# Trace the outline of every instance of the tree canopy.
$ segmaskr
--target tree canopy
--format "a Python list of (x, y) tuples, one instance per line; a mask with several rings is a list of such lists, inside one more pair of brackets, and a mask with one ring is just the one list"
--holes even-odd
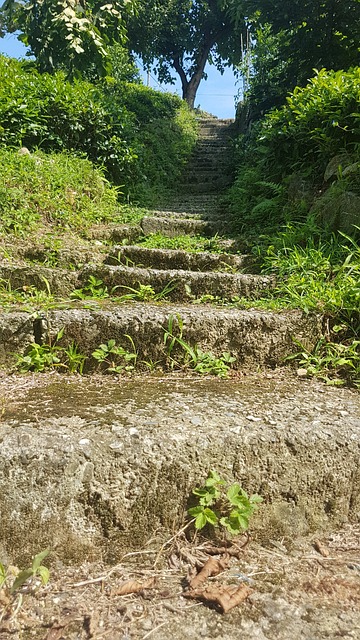
[(0, 12), (0, 33), (20, 31), (19, 39), (29, 48), (29, 55), (35, 55), (37, 66), (41, 72), (65, 69), (71, 76), (78, 72), (87, 72), (91, 66), (99, 75), (106, 72), (109, 60), (107, 46), (115, 42), (124, 43), (126, 36), (124, 21), (124, 15), (131, 12), (134, 8), (136, 0), (121, 0), (105, 4), (96, 0), (4, 0)]
[(229, 10), (234, 20), (241, 19), (244, 14), (251, 32), (254, 46), (251, 61), (252, 80), (250, 84), (250, 99), (257, 105), (260, 112), (281, 104), (284, 100), (286, 93), (297, 86), (304, 86), (314, 74), (314, 69), (347, 69), (360, 63), (360, 0), (276, 0), (229, 0)]
[(206, 62), (213, 64), (222, 72), (225, 64), (230, 64), (240, 59), (240, 44), (241, 34), (245, 28), (243, 20), (234, 20), (228, 12), (228, 3), (224, 0), (151, 0), (138, 6), (136, 13), (128, 20), (128, 34), (130, 47), (141, 57), (145, 65), (154, 65), (160, 81), (174, 83), (174, 71), (180, 76), (183, 98), (193, 107), (197, 90), (204, 73)]

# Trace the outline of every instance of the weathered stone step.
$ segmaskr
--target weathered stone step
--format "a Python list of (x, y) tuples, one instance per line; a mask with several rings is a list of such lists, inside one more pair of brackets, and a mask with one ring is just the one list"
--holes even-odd
[(167, 295), (168, 299), (178, 302), (189, 300), (189, 289), (195, 298), (199, 298), (203, 295), (211, 295), (229, 300), (235, 297), (257, 298), (275, 286), (275, 279), (269, 276), (212, 271), (206, 272), (181, 270), (176, 268), (172, 269), (145, 268), (124, 266), (96, 265), (89, 264), (79, 272), (78, 287), (84, 287), (88, 281), (90, 276), (94, 276), (107, 286), (109, 291), (114, 291), (114, 296), (120, 296), (127, 293), (126, 286), (138, 290), (139, 284), (151, 286), (156, 293), (161, 293), (171, 283), (173, 288)]
[(217, 157), (213, 154), (210, 154), (205, 157), (201, 156), (194, 158), (194, 160), (190, 160), (187, 166), (187, 173), (190, 173), (193, 169), (194, 171), (201, 170), (220, 170), (228, 166), (229, 162), (228, 159), (221, 156)]
[(226, 176), (224, 176), (224, 172), (219, 172), (219, 170), (215, 168), (205, 170), (199, 170), (195, 172), (187, 172), (186, 178), (187, 184), (197, 184), (206, 183), (212, 186), (217, 183), (222, 184)]
[(123, 224), (122, 225), (116, 224), (112, 225), (110, 224), (102, 225), (98, 224), (90, 229), (87, 233), (87, 237), (94, 240), (106, 241), (116, 243), (124, 241), (133, 242), (137, 240), (143, 235), (141, 227), (139, 225)]
[[(127, 350), (131, 350), (128, 334), (133, 339), (140, 361), (153, 361), (165, 366), (168, 361), (164, 348), (164, 332), (168, 327), (171, 318), (180, 318), (184, 324), (183, 339), (193, 346), (198, 345), (203, 351), (211, 351), (218, 355), (224, 352), (231, 352), (236, 359), (235, 368), (273, 367), (282, 363), (285, 357), (297, 351), (298, 347), (294, 342), (294, 338), (310, 349), (314, 347), (321, 335), (322, 320), (320, 316), (306, 315), (297, 311), (280, 312), (244, 311), (231, 308), (214, 308), (204, 305), (154, 304), (146, 303), (120, 304), (103, 302), (101, 308), (95, 303), (79, 303), (78, 308), (50, 309), (43, 313), (10, 312), (0, 315), (0, 360), (6, 362), (14, 352), (23, 353), (34, 340), (53, 343), (60, 329), (64, 332), (61, 344), (65, 346), (75, 342), (84, 355), (89, 356), (100, 344), (112, 339)], [(95, 361), (87, 363), (89, 367), (96, 365)]]
[(55, 557), (72, 564), (94, 557), (117, 563), (122, 552), (145, 547), (154, 534), (171, 535), (183, 526), (192, 490), (203, 483), (210, 469), (215, 469), (228, 483), (239, 482), (248, 492), (261, 494), (265, 501), (251, 523), (251, 530), (263, 532), (263, 537), (293, 539), (312, 530), (337, 526), (347, 520), (359, 522), (360, 492), (359, 458), (360, 452), (360, 397), (346, 389), (329, 388), (315, 382), (295, 381), (289, 375), (267, 379), (261, 376), (240, 381), (139, 379), (114, 382), (110, 379), (69, 378), (53, 375), (34, 378), (28, 376), (0, 380), (0, 395), (4, 408), (1, 427), (0, 467), (0, 552), (19, 566), (42, 549), (49, 547)]
[(71, 271), (64, 269), (54, 269), (37, 265), (17, 265), (4, 263), (0, 265), (0, 279), (7, 283), (10, 290), (23, 290), (30, 286), (34, 287), (40, 291), (46, 291), (61, 296), (68, 296), (70, 292), (76, 288), (79, 274), (75, 271)]
[(147, 268), (166, 269), (180, 269), (188, 271), (226, 271), (227, 266), (238, 270), (251, 269), (254, 261), (252, 255), (238, 255), (222, 253), (198, 252), (191, 253), (182, 250), (158, 249), (149, 249), (138, 245), (132, 246), (117, 245), (113, 247), (111, 251), (105, 259), (104, 262), (111, 265), (140, 266)]
[(207, 237), (215, 234), (218, 228), (214, 224), (200, 220), (185, 218), (171, 218), (146, 216), (142, 219), (141, 226), (144, 234), (148, 235), (152, 233), (161, 233), (167, 237), (175, 237), (179, 235), (202, 235)]
[[(235, 297), (258, 297), (275, 284), (274, 278), (267, 276), (224, 272), (226, 265), (222, 264), (223, 271), (212, 271), (208, 272), (178, 269), (174, 263), (170, 269), (172, 259), (171, 252), (148, 250), (134, 247), (131, 254), (144, 257), (149, 261), (159, 259), (167, 264), (160, 268), (144, 268), (129, 266), (113, 266), (106, 264), (90, 264), (77, 271), (71, 271), (49, 268), (38, 265), (12, 265), (0, 266), (0, 278), (7, 282), (10, 289), (22, 291), (32, 287), (67, 299), (75, 289), (85, 288), (91, 275), (101, 280), (103, 285), (108, 287), (109, 292), (114, 289), (114, 295), (122, 295), (127, 292), (123, 287), (139, 288), (139, 284), (152, 286), (156, 293), (161, 293), (171, 281), (173, 288), (166, 297), (175, 301), (189, 300), (189, 289), (196, 299), (206, 294), (227, 299)], [(184, 265), (187, 261), (185, 252), (173, 252)], [(220, 269), (221, 262), (215, 256), (211, 263)], [(195, 265), (196, 259), (189, 254), (188, 262)], [(119, 247), (114, 256), (122, 252)], [(228, 256), (229, 262), (234, 257)], [(204, 257), (201, 264), (206, 264)]]
[(206, 182), (192, 183), (188, 182), (180, 183), (177, 187), (180, 193), (186, 190), (190, 194), (210, 194), (212, 193), (217, 194), (227, 186), (231, 183), (231, 177), (227, 176), (219, 176), (217, 180), (212, 182)]
[(173, 208), (170, 210), (167, 208), (165, 209), (150, 210), (151, 217), (164, 217), (169, 219), (172, 218), (182, 219), (182, 218), (186, 219), (195, 220), (193, 219), (201, 220), (201, 208), (198, 213), (184, 211), (184, 208), (177, 209)]

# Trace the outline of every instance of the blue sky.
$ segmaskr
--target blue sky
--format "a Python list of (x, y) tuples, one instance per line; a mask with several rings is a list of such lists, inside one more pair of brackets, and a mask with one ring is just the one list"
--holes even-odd
[[(206, 69), (208, 76), (207, 80), (201, 82), (196, 99), (195, 106), (200, 106), (204, 110), (221, 118), (233, 118), (235, 113), (234, 98), (238, 92), (238, 86), (234, 75), (231, 69), (226, 69), (222, 76), (213, 66), (208, 65)], [(6, 54), (12, 57), (20, 58), (25, 56), (26, 49), (22, 43), (18, 41), (15, 35), (11, 34), (0, 40), (0, 53)], [(167, 90), (178, 93), (181, 96), (180, 81), (175, 85), (166, 87)], [(152, 72), (150, 80), (150, 85), (154, 88), (159, 88), (154, 74)]]

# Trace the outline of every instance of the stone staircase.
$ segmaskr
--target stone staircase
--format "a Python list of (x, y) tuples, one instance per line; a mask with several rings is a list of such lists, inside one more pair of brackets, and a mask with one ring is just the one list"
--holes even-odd
[[(147, 213), (139, 226), (115, 225), (94, 228), (83, 250), (83, 267), (71, 270), (72, 256), (59, 253), (59, 269), (29, 263), (24, 254), (18, 261), (0, 263), (0, 276), (13, 290), (31, 286), (50, 291), (60, 299), (46, 309), (3, 311), (0, 316), (0, 361), (7, 367), (14, 352), (23, 353), (34, 343), (53, 344), (61, 329), (64, 348), (75, 344), (87, 359), (86, 371), (92, 376), (74, 377), (54, 373), (22, 376), (5, 373), (0, 378), (0, 399), (3, 404), (0, 459), (0, 550), (16, 560), (49, 545), (62, 560), (77, 562), (100, 553), (113, 563), (120, 552), (145, 544), (154, 533), (180, 527), (192, 487), (202, 482), (210, 469), (216, 469), (229, 480), (239, 480), (245, 488), (263, 495), (268, 505), (253, 525), (257, 531), (293, 537), (315, 528), (338, 525), (345, 517), (351, 519), (355, 506), (360, 504), (358, 457), (360, 449), (358, 397), (348, 390), (329, 389), (310, 381), (299, 381), (289, 372), (275, 371), (296, 349), (294, 339), (312, 348), (321, 335), (322, 318), (288, 310), (278, 313), (256, 309), (256, 299), (276, 285), (274, 277), (255, 274), (250, 255), (144, 248), (139, 239), (155, 232), (170, 237), (186, 234), (211, 235), (226, 227), (226, 215), (219, 195), (232, 178), (228, 164), (230, 122), (209, 119), (200, 121), (200, 139), (175, 195), (165, 205)], [(164, 349), (164, 333), (172, 322), (189, 344), (220, 357), (224, 351), (234, 355), (236, 376), (229, 380), (165, 374), (169, 358)], [(130, 338), (137, 349), (139, 370), (133, 379), (94, 375), (97, 364), (90, 356), (100, 344), (112, 340), (127, 350)], [(111, 292), (110, 300), (69, 300), (73, 290), (84, 289), (92, 276)], [(120, 297), (141, 285), (149, 286), (158, 294), (171, 285), (165, 301), (124, 302)], [(202, 304), (203, 295), (223, 298), (246, 297), (254, 302), (250, 310)], [(150, 376), (148, 364), (165, 369)]]

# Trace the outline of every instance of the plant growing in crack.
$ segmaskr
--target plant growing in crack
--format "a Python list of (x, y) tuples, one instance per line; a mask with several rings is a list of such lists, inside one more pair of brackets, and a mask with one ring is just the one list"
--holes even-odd
[[(202, 375), (215, 375), (219, 377), (227, 377), (232, 365), (237, 359), (228, 352), (222, 352), (221, 356), (216, 356), (211, 352), (202, 351), (198, 345), (192, 346), (183, 338), (184, 323), (182, 319), (178, 314), (175, 318), (172, 314), (169, 318), (167, 327), (164, 331), (163, 341), (169, 366), (173, 369), (175, 366), (184, 368), (188, 367)], [(181, 358), (174, 358), (174, 352), (176, 346), (180, 347)]]
[(159, 292), (155, 292), (154, 288), (150, 285), (146, 285), (139, 282), (139, 287), (140, 288), (136, 289), (132, 287), (124, 286), (119, 286), (119, 288), (129, 291), (129, 293), (121, 295), (119, 298), (120, 301), (136, 301), (147, 302), (151, 301), (158, 302), (164, 299), (177, 287), (177, 283), (171, 281)]
[(207, 524), (216, 527), (220, 526), (228, 533), (233, 536), (238, 535), (249, 528), (249, 522), (251, 517), (263, 500), (261, 496), (254, 494), (249, 496), (245, 490), (241, 488), (240, 484), (235, 483), (226, 489), (224, 480), (214, 471), (210, 471), (209, 475), (205, 482), (204, 486), (195, 488), (192, 492), (198, 499), (198, 505), (187, 510), (190, 517), (195, 518), (195, 528), (199, 530), (203, 529)]
[(98, 363), (104, 367), (106, 372), (119, 374), (120, 373), (129, 373), (135, 369), (137, 358), (138, 357), (133, 339), (128, 335), (124, 336), (130, 341), (133, 351), (129, 351), (120, 346), (116, 345), (116, 341), (114, 339), (110, 339), (107, 343), (100, 344), (98, 348), (92, 353), (93, 358), (98, 361)]
[(34, 556), (30, 567), (20, 571), (15, 567), (6, 567), (0, 561), (0, 590), (4, 591), (5, 595), (11, 596), (27, 583), (29, 585), (38, 578), (40, 579), (42, 585), (46, 585), (48, 583), (50, 575), (48, 568), (42, 564), (43, 560), (49, 555), (50, 550), (47, 549)]
[(108, 287), (107, 287), (102, 280), (92, 275), (90, 275), (85, 286), (79, 289), (75, 289), (69, 296), (73, 299), (81, 300), (92, 299), (104, 299), (108, 298), (113, 294), (117, 287), (113, 287), (109, 293)]
[(32, 343), (27, 349), (24, 355), (16, 355), (17, 360), (15, 365), (17, 370), (23, 373), (30, 371), (37, 372), (41, 372), (47, 369), (55, 367), (66, 367), (66, 365), (61, 362), (61, 357), (63, 350), (63, 348), (57, 344), (61, 339), (65, 329), (61, 329), (57, 334), (53, 343), (44, 344)]

